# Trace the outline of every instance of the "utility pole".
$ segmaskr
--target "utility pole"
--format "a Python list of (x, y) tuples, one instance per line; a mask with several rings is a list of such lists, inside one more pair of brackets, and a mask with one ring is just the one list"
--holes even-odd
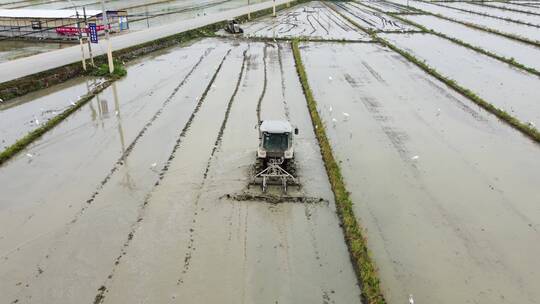
[(146, 18), (147, 28), (151, 27), (150, 26), (149, 23), (149, 15), (148, 6), (149, 5), (145, 6), (145, 12)]
[(277, 1), (273, 0), (273, 17), (276, 17), (276, 2)]
[[(92, 51), (91, 42), (89, 38), (88, 40), (88, 32), (86, 32), (87, 36), (87, 41), (89, 52), (90, 59), (91, 61), (91, 65), (95, 67), (95, 65)], [(85, 7), (83, 5), (83, 8), (85, 31), (88, 31), (88, 27), (86, 11)]]
[(251, 20), (251, 11), (250, 4), (250, 0), (247, 0), (248, 6), (248, 20)]
[(102, 12), (103, 10), (102, 16), (104, 23), (105, 27), (105, 31), (107, 43), (107, 49), (108, 47), (107, 53), (109, 69), (111, 75), (114, 71), (114, 66), (112, 54), (112, 49), (111, 44), (109, 38), (109, 25), (108, 16), (107, 12), (105, 8), (105, 4), (104, 0), (101, 0), (102, 6)]
[(78, 11), (76, 11), (77, 24), (79, 40), (81, 49), (82, 57), (82, 62), (83, 70), (85, 71), (87, 70), (86, 66), (86, 62), (84, 49), (83, 45), (81, 29), (80, 24)]

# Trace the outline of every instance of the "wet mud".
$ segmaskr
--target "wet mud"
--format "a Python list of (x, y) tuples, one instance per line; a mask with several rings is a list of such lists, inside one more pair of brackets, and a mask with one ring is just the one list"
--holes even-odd
[(26, 96), (14, 99), (0, 104), (0, 152), (2, 151), (30, 132), (45, 124), (47, 121), (71, 107), (83, 96), (88, 93), (100, 83), (100, 79), (84, 78), (72, 80), (57, 86), (52, 87), (30, 94)]
[(354, 26), (317, 0), (306, 4), (296, 6), (290, 9), (278, 12), (277, 17), (268, 17), (242, 25), (245, 37), (280, 38), (297, 38), (327, 40), (351, 40), (366, 41), (370, 40), (367, 34), (360, 31)]
[(378, 268), (383, 290), (388, 303), (404, 303), (411, 293), (417, 303), (505, 303), (507, 298), (522, 303), (534, 303), (539, 296), (535, 286), (540, 282), (540, 277), (529, 270), (540, 250), (536, 243), (540, 221), (534, 202), (539, 198), (536, 184), (540, 179), (536, 157), (540, 151), (537, 145), (414, 66), (385, 48), (372, 44), (351, 45), (309, 43), (302, 45), (302, 55), (319, 110), (354, 203), (355, 213), (367, 231), (368, 243)]
[[(0, 291), (12, 301), (115, 303), (121, 301), (145, 301), (194, 303), (224, 301), (252, 303), (256, 298), (287, 303), (307, 302), (352, 303), (360, 301), (360, 292), (350, 263), (316, 141), (312, 132), (304, 98), (295, 73), (292, 55), (288, 44), (240, 43), (223, 40), (210, 39), (135, 63), (130, 69), (152, 69), (156, 77), (144, 85), (135, 81), (134, 71), (107, 90), (31, 148), (43, 147), (31, 161), (21, 156), (1, 168), (0, 179), (17, 178), (44, 171), (55, 155), (64, 159), (48, 178), (34, 181), (34, 190), (21, 196), (23, 184), (8, 188), (1, 205), (2, 229), (0, 236)], [(249, 168), (253, 162), (258, 141), (256, 128), (258, 103), (261, 117), (289, 117), (303, 131), (296, 143), (304, 147), (298, 152), (300, 172), (304, 185), (302, 195), (287, 197), (294, 204), (269, 204), (268, 199), (243, 191), (249, 180)], [(92, 131), (80, 138), (92, 138), (88, 143), (78, 141), (81, 130)], [(119, 103), (113, 111), (105, 101), (111, 97)], [(202, 286), (214, 285), (214, 293), (208, 294)], [(223, 197), (228, 193), (244, 193), (227, 199)], [(267, 89), (263, 94), (263, 82), (267, 78)], [(59, 172), (75, 172), (67, 177)], [(134, 275), (133, 271), (150, 275)]]
[[(540, 110), (539, 97), (536, 90), (540, 85), (540, 77), (517, 69), (497, 60), (464, 47), (455, 44), (445, 39), (433, 35), (423, 34), (407, 34), (403, 35), (381, 34), (381, 36), (387, 39), (399, 47), (406, 50), (433, 68), (446, 77), (471, 90), (486, 101), (516, 117), (522, 122), (534, 126), (540, 126)], [(431, 45), (432, 47), (426, 49), (424, 45)]]
[[(410, 6), (434, 14), (439, 14), (457, 21), (464, 22), (491, 29), (504, 33), (510, 34), (525, 38), (534, 41), (540, 41), (540, 32), (538, 28), (499, 19), (457, 10), (424, 2), (412, 0), (408, 2)], [(406, 0), (389, 0), (388, 2), (399, 4), (404, 6), (408, 5)]]
[(538, 26), (540, 26), (540, 16), (537, 16), (529, 14), (506, 10), (502, 10), (498, 8), (491, 7), (483, 5), (478, 5), (467, 3), (463, 3), (457, 2), (455, 3), (448, 3), (440, 4), (446, 7), (453, 8), (467, 11), (476, 13), (485, 14), (491, 16), (513, 20)]
[(517, 62), (522, 64), (527, 67), (540, 70), (540, 61), (536, 60), (540, 55), (540, 48), (483, 31), (471, 28), (464, 25), (439, 18), (434, 16), (422, 15), (411, 15), (406, 18), (425, 27), (436, 31), (453, 38), (458, 39), (471, 45), (479, 47), (485, 50), (506, 58), (512, 58)]
[(402, 22), (388, 15), (383, 14), (375, 10), (357, 3), (351, 2), (343, 2), (341, 3), (337, 2), (331, 5), (341, 13), (345, 15), (361, 26), (375, 31), (394, 32), (401, 32), (418, 30), (418, 29)]
[[(343, 240), (338, 237), (341, 232), (334, 213), (327, 182), (319, 183), (307, 182), (308, 188), (317, 190), (306, 194), (317, 197), (321, 196), (328, 204), (271, 204), (255, 195), (226, 196), (226, 193), (240, 193), (249, 180), (249, 168), (253, 162), (257, 143), (256, 129), (258, 96), (262, 92), (264, 75), (263, 60), (265, 44), (260, 43), (240, 44), (231, 55), (235, 68), (223, 67), (239, 74), (244, 50), (246, 58), (246, 71), (236, 93), (233, 77), (217, 78), (216, 87), (228, 90), (228, 95), (221, 92), (210, 93), (207, 101), (195, 119), (163, 180), (154, 192), (142, 224), (110, 285), (104, 302), (114, 303), (121, 299), (191, 303), (224, 301), (229, 302), (251, 302), (263, 299), (278, 303), (319, 302), (326, 298), (337, 303), (359, 302), (359, 294)], [(219, 148), (214, 151), (215, 143), (212, 137), (200, 138), (201, 130), (219, 136), (228, 104), (224, 96), (235, 96)], [(305, 108), (305, 103), (298, 84), (285, 92), (288, 102)], [(284, 107), (280, 99), (269, 104), (265, 98), (261, 106), (261, 116), (270, 108), (276, 113)], [(294, 64), (288, 48), (284, 73), (291, 76), (284, 81), (294, 80)], [(161, 271), (152, 271), (138, 283), (129, 279), (134, 273), (145, 272), (156, 267)], [(279, 62), (268, 59), (268, 71), (279, 70)], [(274, 79), (272, 72), (268, 74), (268, 85), (281, 84), (281, 78)], [(137, 284), (145, 284), (148, 289), (129, 293)], [(325, 172), (320, 161), (311, 164), (312, 168)], [(309, 117), (301, 115), (302, 119), (299, 124), (309, 126)], [(305, 138), (315, 145), (313, 135), (306, 130)], [(308, 282), (302, 277), (306, 270), (312, 274)], [(204, 292), (205, 286), (213, 286), (213, 293)], [(299, 113), (291, 106), (291, 116), (307, 113)], [(323, 277), (331, 274), (332, 280)], [(318, 153), (310, 149), (304, 152)], [(263, 290), (256, 286), (266, 286)]]

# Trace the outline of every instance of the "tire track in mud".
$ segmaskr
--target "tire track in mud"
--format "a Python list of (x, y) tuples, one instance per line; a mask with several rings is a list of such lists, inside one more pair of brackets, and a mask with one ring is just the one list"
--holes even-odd
[[(334, 23), (340, 28), (344, 31), (347, 32), (352, 31), (350, 30), (355, 31), (355, 29), (346, 23), (340, 18), (334, 12), (329, 9), (326, 9), (324, 13), (327, 17), (328, 19)], [(339, 19), (339, 23), (338, 21)]]
[(263, 89), (259, 98), (258, 101), (256, 109), (257, 121), (258, 125), (261, 121), (261, 105), (263, 100), (266, 93), (268, 80), (267, 63), (267, 49), (268, 45), (266, 43), (263, 49), (263, 58), (264, 72), (264, 76)]
[(127, 250), (136, 233), (137, 229), (144, 218), (144, 214), (147, 207), (149, 205), (152, 194), (162, 181), (172, 162), (178, 149), (179, 149), (183, 139), (189, 130), (192, 123), (204, 102), (222, 67), (232, 50), (230, 48), (221, 61), (214, 74), (198, 101), (197, 105), (180, 133), (170, 154), (166, 162), (160, 171), (158, 178), (154, 185), (145, 198), (143, 203), (139, 208), (139, 214), (136, 222), (132, 224), (132, 228), (128, 234), (127, 238), (120, 250), (120, 255), (116, 258), (110, 273), (107, 277), (104, 284), (99, 288), (94, 300), (94, 304), (104, 303), (103, 302), (108, 291), (106, 283), (112, 281), (116, 272), (117, 268), (123, 256), (127, 255)]
[(281, 79), (282, 97), (285, 112), (285, 116), (288, 122), (289, 120), (290, 122), (290, 110), (287, 102), (285, 96), (286, 85), (285, 84), (285, 76), (283, 63), (282, 54), (282, 45), (278, 43), (277, 42), (278, 54), (278, 60), (280, 72)]
[(315, 21), (321, 26), (328, 36), (329, 34), (330, 36), (330, 33), (327, 27), (326, 27), (320, 22), (319, 18), (314, 16), (313, 15), (312, 13), (312, 15)]
[(314, 33), (318, 31), (317, 30), (316, 28), (310, 20), (310, 17), (312, 17), (311, 14), (307, 14), (306, 17), (306, 19), (312, 28), (312, 32), (309, 34), (310, 36), (314, 34)]
[(198, 208), (201, 196), (202, 196), (204, 188), (208, 179), (208, 173), (212, 164), (215, 154), (221, 147), (223, 135), (226, 128), (232, 106), (240, 87), (246, 69), (247, 55), (247, 48), (243, 53), (243, 59), (241, 68), (234, 91), (229, 100), (227, 106), (223, 120), (209, 158), (206, 165), (202, 181), (201, 180), (194, 204), (194, 213), (192, 217), (192, 226), (189, 230), (189, 238), (186, 255), (185, 255), (183, 268), (180, 277), (177, 281), (177, 285), (183, 284), (184, 280), (183, 276), (186, 275), (189, 270), (192, 257), (195, 250), (195, 230), (193, 226), (196, 222), (196, 218), (198, 214)]

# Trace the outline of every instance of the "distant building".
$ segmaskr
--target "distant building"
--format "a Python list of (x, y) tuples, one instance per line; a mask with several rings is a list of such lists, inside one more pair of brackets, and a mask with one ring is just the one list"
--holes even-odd
[[(84, 17), (82, 9), (47, 10), (37, 9), (0, 9), (0, 37), (7, 37), (15, 39), (36, 39), (59, 40), (65, 40), (78, 39), (79, 27), (82, 33), (86, 33), (84, 26)], [(111, 32), (118, 32), (129, 28), (127, 11), (107, 11)], [(104, 28), (102, 14), (102, 10), (86, 10), (86, 15), (87, 23), (96, 23), (98, 32), (100, 34), (104, 33)]]

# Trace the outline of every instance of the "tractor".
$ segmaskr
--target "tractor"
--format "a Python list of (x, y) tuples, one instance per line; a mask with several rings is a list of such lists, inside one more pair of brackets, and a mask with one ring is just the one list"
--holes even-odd
[(295, 178), (296, 169), (294, 160), (295, 156), (294, 147), (294, 136), (299, 134), (298, 129), (293, 127), (288, 121), (272, 120), (264, 120), (259, 125), (259, 146), (257, 150), (257, 161), (255, 169), (254, 183), (262, 186), (262, 192), (266, 192), (269, 184), (274, 184), (281, 185), (285, 194), (289, 185), (299, 185), (296, 176)]
[(240, 26), (237, 20), (228, 20), (224, 30), (231, 34), (241, 34), (244, 32), (242, 28)]

